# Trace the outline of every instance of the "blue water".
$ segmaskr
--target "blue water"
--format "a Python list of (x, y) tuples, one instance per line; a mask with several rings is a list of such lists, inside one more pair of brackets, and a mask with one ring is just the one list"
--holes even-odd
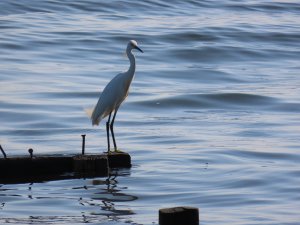
[(98, 153), (106, 150), (105, 125), (93, 128), (83, 109), (94, 105), (107, 82), (117, 73), (127, 70), (129, 63), (124, 54), (128, 40), (135, 38), (145, 53), (136, 52), (137, 66), (129, 97), (119, 110), (115, 126), (115, 131), (120, 149), (131, 154), (133, 168), (114, 171), (112, 177), (99, 177), (92, 179), (76, 179), (27, 184), (0, 184), (0, 224), (103, 224), (113, 225), (136, 224), (158, 224), (158, 208), (185, 205), (199, 207), (201, 225), (216, 224), (249, 225), (299, 224), (300, 218), (300, 61), (300, 1), (293, 0), (196, 1), (192, 0), (115, 1), (1, 0), (0, 8), (0, 143), (8, 155), (28, 155), (27, 148), (34, 148), (34, 154), (55, 153), (79, 153), (81, 149), (81, 134), (87, 134), (86, 149), (87, 153)]

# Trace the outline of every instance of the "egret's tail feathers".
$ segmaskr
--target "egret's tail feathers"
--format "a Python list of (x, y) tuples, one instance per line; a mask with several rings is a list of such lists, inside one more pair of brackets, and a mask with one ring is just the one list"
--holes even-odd
[(99, 119), (95, 119), (94, 120), (93, 115), (94, 108), (88, 108), (84, 109), (84, 110), (89, 118), (91, 119), (92, 123), (92, 125), (99, 125), (99, 124), (101, 120), (102, 119), (97, 118)]
[(94, 110), (94, 108), (88, 108), (84, 109), (85, 112), (90, 119), (92, 119), (92, 115)]
[(99, 125), (101, 120), (100, 119), (94, 120), (92, 118), (92, 125), (97, 125), (98, 126)]

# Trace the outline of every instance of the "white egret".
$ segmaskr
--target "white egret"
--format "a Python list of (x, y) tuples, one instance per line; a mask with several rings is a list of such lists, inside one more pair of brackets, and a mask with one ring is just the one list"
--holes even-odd
[[(135, 58), (132, 52), (133, 49), (136, 49), (143, 53), (143, 52), (138, 46), (136, 40), (130, 40), (127, 46), (126, 52), (128, 59), (129, 57), (130, 66), (127, 72), (120, 73), (113, 78), (107, 85), (102, 92), (98, 101), (94, 109), (88, 112), (93, 125), (99, 125), (100, 121), (108, 115), (108, 119), (106, 123), (107, 140), (108, 154), (110, 151), (110, 144), (109, 129), (111, 132), (114, 146), (114, 150), (117, 151), (116, 140), (114, 134), (114, 128), (113, 128), (116, 115), (121, 103), (125, 100), (128, 95), (130, 85), (134, 77), (136, 65), (135, 62)], [(111, 122), (111, 114), (114, 112)]]

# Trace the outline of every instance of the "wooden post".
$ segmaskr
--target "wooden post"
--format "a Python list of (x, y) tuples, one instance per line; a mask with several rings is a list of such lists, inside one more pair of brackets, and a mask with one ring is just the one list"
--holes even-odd
[(85, 139), (86, 135), (85, 134), (80, 136), (82, 136), (82, 155), (86, 154), (85, 153)]
[(172, 208), (168, 208), (160, 209), (159, 212), (159, 225), (199, 225), (199, 212), (198, 208), (190, 207), (174, 207)]
[(31, 147), (28, 151), (30, 155), (31, 160), (33, 157), (33, 149)]

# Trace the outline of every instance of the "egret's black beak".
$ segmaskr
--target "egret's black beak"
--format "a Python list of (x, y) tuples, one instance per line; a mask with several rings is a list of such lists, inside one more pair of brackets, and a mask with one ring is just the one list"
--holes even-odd
[(135, 46), (136, 49), (143, 53), (143, 49), (142, 51), (138, 46)]

